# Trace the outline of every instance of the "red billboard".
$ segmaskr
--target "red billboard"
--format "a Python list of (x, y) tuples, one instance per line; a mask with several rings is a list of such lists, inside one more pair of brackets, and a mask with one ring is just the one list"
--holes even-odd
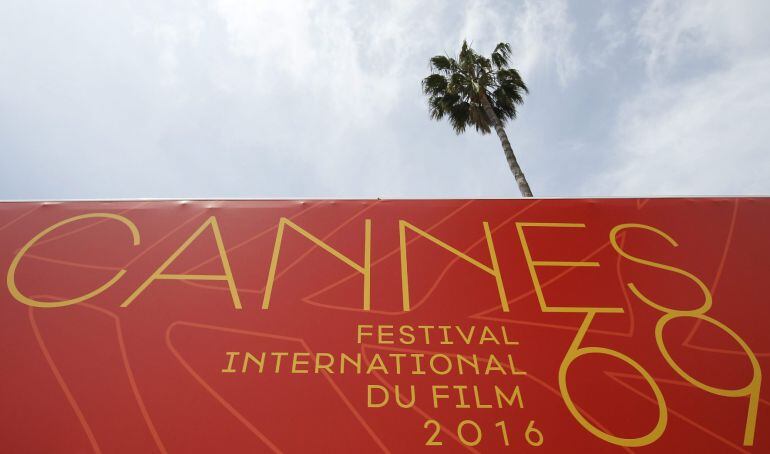
[(770, 198), (669, 199), (237, 201), (25, 202), (0, 204), (0, 266), (6, 277), (0, 297), (0, 394), (0, 438), (3, 452), (172, 452), (614, 452), (619, 451), (770, 452), (770, 399), (764, 371), (770, 364)]

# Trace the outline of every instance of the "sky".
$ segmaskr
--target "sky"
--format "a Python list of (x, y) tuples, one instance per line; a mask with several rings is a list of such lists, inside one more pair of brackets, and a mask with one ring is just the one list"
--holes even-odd
[(437, 0), (405, 1), (115, 0), (5, 0), (0, 3), (0, 199), (227, 198), (507, 198), (520, 196), (496, 135), (455, 134), (448, 122), (431, 121), (419, 81), (429, 74), (428, 58), (437, 54), (456, 54), (464, 38), (479, 52), (488, 54), (499, 41), (512, 44), (512, 60), (530, 89), (516, 120), (505, 127), (535, 196), (552, 197), (703, 195), (770, 195), (770, 1), (462, 1)]

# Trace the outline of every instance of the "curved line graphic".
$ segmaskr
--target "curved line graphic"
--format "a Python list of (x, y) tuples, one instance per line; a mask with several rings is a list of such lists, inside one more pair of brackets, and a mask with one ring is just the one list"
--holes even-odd
[(282, 451), (268, 438), (252, 424), (225, 399), (212, 388), (184, 359), (178, 351), (174, 347), (170, 337), (172, 329), (180, 324), (185, 324), (185, 322), (177, 321), (168, 326), (165, 333), (165, 340), (166, 346), (188, 373), (221, 405), (274, 453), (282, 453)]
[[(108, 310), (98, 307), (88, 303), (82, 303), (75, 306), (95, 311), (100, 314), (110, 317), (115, 325), (116, 335), (123, 365), (132, 393), (145, 423), (159, 451), (163, 454), (168, 453), (157, 431), (139, 390), (129, 360), (119, 317)], [(36, 338), (39, 331), (33, 315), (34, 308), (30, 307), (30, 316), (33, 323), (33, 330), (36, 331)], [(66, 387), (65, 394), (69, 393), (72, 399), (71, 404), (77, 405), (75, 399)], [(36, 297), (57, 298), (55, 295), (36, 295)], [(52, 357), (49, 366), (56, 367)], [(42, 347), (46, 347), (40, 334), (39, 342), (43, 342)], [(84, 415), (82, 423), (87, 424)], [(62, 378), (62, 383), (65, 388), (67, 383), (64, 383)]]
[(95, 453), (101, 454), (101, 450), (91, 428), (78, 404), (55, 363), (43, 339), (35, 319), (34, 314), (35, 309), (29, 306), (28, 315), (32, 330), (43, 355), (48, 365), (61, 389), (64, 394), (66, 399), (72, 408), (88, 439), (91, 446)]
[[(180, 325), (191, 327), (237, 334), (291, 341), (300, 344), (311, 357), (315, 360), (315, 355), (304, 340), (299, 338), (225, 327), (184, 321), (179, 320), (171, 324), (166, 331), (166, 345), (185, 368), (211, 395), (253, 433), (271, 446), (275, 446), (263, 435), (239, 412), (231, 405), (194, 371), (174, 347), (170, 339), (170, 333), (173, 328)], [(390, 453), (390, 451), (348, 399), (330, 376), (324, 370), (323, 375), (340, 398), (376, 444), (386, 453)], [(276, 452), (280, 452), (276, 446)]]

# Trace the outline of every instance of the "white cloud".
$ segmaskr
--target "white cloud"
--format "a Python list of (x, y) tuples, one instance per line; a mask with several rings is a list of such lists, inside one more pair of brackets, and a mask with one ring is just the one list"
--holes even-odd
[(761, 61), (741, 63), (729, 69), (681, 86), (649, 88), (635, 98), (625, 109), (619, 120), (617, 143), (619, 167), (604, 178), (603, 184), (591, 192), (621, 195), (650, 194), (720, 195), (759, 194), (767, 193), (770, 171), (770, 156), (767, 152), (767, 145), (770, 141), (770, 131), (758, 126), (757, 120), (770, 118), (770, 58)]
[[(567, 12), (567, 3), (563, 1), (540, 2), (527, 0), (524, 9), (524, 13), (519, 20), (522, 41), (519, 46), (524, 49), (525, 58), (523, 64), (531, 67), (544, 64), (546, 70), (554, 68), (558, 77), (559, 83), (563, 87), (577, 75), (580, 69), (579, 59), (570, 46), (575, 26)], [(533, 70), (534, 77), (543, 74)]]
[(769, 191), (770, 156), (767, 152), (770, 131), (760, 126), (762, 119), (770, 118), (770, 37), (763, 22), (756, 17), (763, 5), (734, 2), (669, 2), (655, 1), (642, 14), (637, 29), (649, 77), (620, 109), (613, 137), (614, 161), (595, 182), (586, 184), (589, 193), (624, 195), (655, 194), (707, 194), (712, 195), (761, 194)]
[(578, 74), (581, 65), (571, 45), (575, 25), (569, 16), (567, 2), (563, 0), (537, 1), (526, 0), (520, 5), (508, 4), (510, 14), (500, 14), (500, 4), (485, 0), (473, 0), (466, 3), (464, 25), (458, 37), (458, 42), (464, 39), (472, 40), (476, 48), (485, 52), (491, 51), (494, 45), (501, 41), (509, 41), (513, 48), (514, 64), (525, 76), (540, 77), (552, 71), (557, 75), (559, 83), (563, 87)]
[(593, 65), (603, 69), (608, 68), (610, 64), (614, 64), (616, 62), (611, 58), (615, 57), (614, 53), (623, 45), (627, 42), (627, 30), (625, 30), (623, 22), (611, 11), (604, 11), (598, 19), (595, 26), (599, 36), (595, 45), (591, 46), (593, 51), (588, 55), (584, 55), (584, 58)]
[(680, 1), (662, 0), (654, 0), (644, 11), (639, 21), (637, 31), (641, 44), (647, 51), (646, 61), (649, 74), (653, 77), (664, 75), (681, 64), (683, 60), (690, 61), (695, 58), (716, 58), (723, 62), (734, 62), (766, 52), (770, 36), (770, 29), (766, 25), (766, 18), (770, 16), (770, 3), (759, 1), (684, 0)]

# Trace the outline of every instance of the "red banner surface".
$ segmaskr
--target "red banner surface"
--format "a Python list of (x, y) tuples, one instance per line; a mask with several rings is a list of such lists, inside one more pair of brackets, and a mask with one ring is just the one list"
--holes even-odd
[(0, 438), (3, 452), (503, 452), (607, 451), (770, 452), (770, 400), (765, 372), (770, 364), (770, 198), (704, 199), (301, 201), (0, 203), (0, 265), (7, 278), (0, 296), (0, 394)]

